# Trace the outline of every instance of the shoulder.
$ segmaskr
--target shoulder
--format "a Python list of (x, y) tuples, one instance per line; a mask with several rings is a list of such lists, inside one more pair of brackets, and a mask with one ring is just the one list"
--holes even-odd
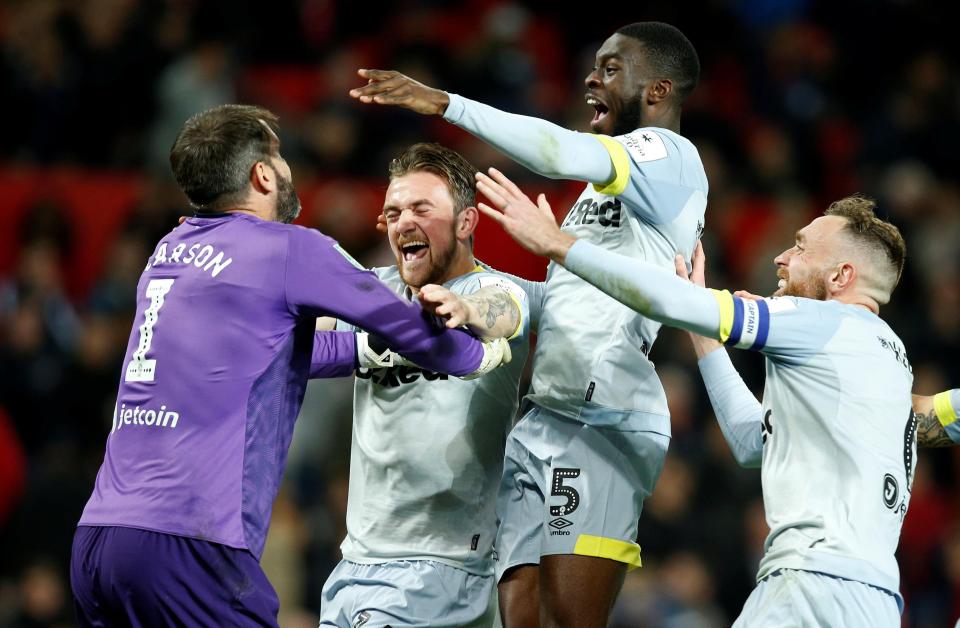
[(676, 159), (680, 158), (683, 152), (680, 141), (690, 144), (686, 139), (666, 129), (650, 127), (643, 127), (622, 135), (612, 138), (625, 148), (632, 161), (639, 163), (651, 162)]
[(473, 271), (456, 279), (449, 289), (455, 292), (469, 293), (487, 287), (494, 287), (499, 288), (512, 295), (522, 303), (528, 299), (527, 291), (520, 281), (508, 274), (498, 271), (483, 263), (479, 263), (477, 268)]
[(370, 269), (382, 282), (394, 289), (398, 289), (400, 293), (406, 287), (400, 275), (399, 270), (396, 266), (389, 266), (387, 267), (374, 267)]

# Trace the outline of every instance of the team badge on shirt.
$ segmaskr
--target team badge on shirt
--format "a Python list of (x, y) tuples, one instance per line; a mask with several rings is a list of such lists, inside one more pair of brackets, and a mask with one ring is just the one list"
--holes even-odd
[(662, 138), (658, 133), (648, 130), (637, 130), (617, 138), (627, 150), (634, 162), (639, 163), (653, 161), (666, 158), (668, 155), (667, 149)]

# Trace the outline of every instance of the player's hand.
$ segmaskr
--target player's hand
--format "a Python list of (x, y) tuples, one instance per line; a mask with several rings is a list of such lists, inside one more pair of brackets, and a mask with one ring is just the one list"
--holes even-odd
[(478, 203), (478, 209), (502, 226), (509, 235), (524, 248), (537, 255), (548, 257), (561, 264), (576, 238), (561, 231), (557, 224), (551, 208), (544, 195), (539, 194), (536, 206), (517, 186), (498, 170), (491, 167), (488, 175), (478, 171), (476, 176), (477, 188), (492, 204)]
[(473, 380), (495, 369), (508, 363), (512, 360), (512, 352), (508, 341), (503, 338), (482, 342), (484, 353), (480, 366), (472, 373), (462, 376), (461, 379), (466, 380)]
[(734, 295), (741, 298), (755, 301), (759, 301), (764, 299), (764, 297), (754, 294), (744, 290), (739, 290), (734, 292)]
[[(698, 286), (705, 288), (705, 255), (702, 242), (698, 240), (691, 261), (692, 271), (688, 274), (684, 257), (679, 254), (675, 256), (675, 270), (678, 276)], [(716, 350), (723, 346), (715, 339), (704, 337), (691, 332), (686, 332), (689, 338), (696, 354), (699, 359)]]
[(471, 315), (468, 304), (457, 295), (446, 288), (433, 284), (427, 284), (420, 288), (418, 297), (424, 310), (444, 319), (447, 328), (457, 328), (467, 324)]
[(424, 115), (442, 115), (449, 104), (449, 95), (441, 90), (429, 87), (396, 71), (369, 69), (358, 69), (358, 75), (368, 81), (366, 85), (350, 90), (349, 95), (363, 103), (400, 106)]

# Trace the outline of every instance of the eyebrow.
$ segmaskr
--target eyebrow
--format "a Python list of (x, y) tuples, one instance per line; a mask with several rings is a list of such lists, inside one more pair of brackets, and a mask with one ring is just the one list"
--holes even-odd
[[(407, 206), (416, 207), (423, 205), (428, 205), (433, 206), (433, 203), (428, 199), (418, 199), (408, 204), (406, 204)], [(397, 210), (399, 209), (398, 205), (390, 204), (383, 207), (383, 212), (385, 213), (391, 210)]]
[(795, 235), (795, 240), (799, 242), (804, 242), (806, 238), (802, 231), (797, 231)]
[(604, 61), (613, 59), (619, 61), (623, 61), (623, 57), (618, 53), (612, 52), (601, 55), (596, 56), (596, 62), (598, 65)]

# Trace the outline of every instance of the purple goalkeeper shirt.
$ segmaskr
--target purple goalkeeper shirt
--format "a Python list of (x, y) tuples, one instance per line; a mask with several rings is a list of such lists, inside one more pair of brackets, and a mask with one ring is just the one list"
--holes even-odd
[(462, 331), (442, 329), (418, 307), (399, 298), (371, 272), (361, 269), (329, 238), (314, 230), (265, 221), (241, 213), (191, 218), (161, 239), (138, 283), (138, 307), (125, 358), (111, 432), (108, 437), (105, 458), (79, 525), (127, 526), (180, 535), (248, 549), (259, 558), (263, 550), (272, 504), (277, 494), (295, 421), (301, 406), (308, 377), (347, 375), (355, 368), (356, 341), (352, 333), (315, 331), (315, 317), (332, 316), (379, 335), (394, 349), (428, 369), (462, 375), (477, 369), (483, 356), (480, 342)]

